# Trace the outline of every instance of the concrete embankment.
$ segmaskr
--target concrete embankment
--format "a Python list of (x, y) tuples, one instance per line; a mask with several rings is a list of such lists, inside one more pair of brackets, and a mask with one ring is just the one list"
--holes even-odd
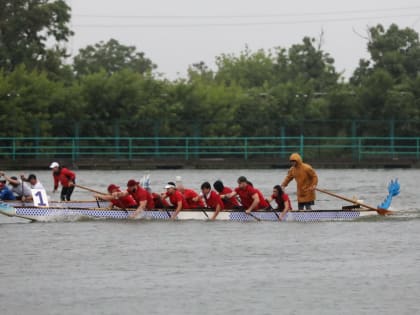
[[(155, 169), (265, 169), (288, 168), (289, 164), (287, 158), (283, 159), (265, 158), (255, 158), (246, 160), (242, 159), (226, 158), (199, 158), (187, 160), (172, 158), (144, 159), (105, 159), (101, 158), (93, 159), (81, 159), (74, 161), (67, 159), (58, 159), (51, 158), (47, 159), (21, 159), (17, 160), (5, 159), (0, 160), (1, 169), (30, 170), (34, 170), (47, 169), (52, 161), (57, 161), (66, 166), (76, 169), (101, 169), (105, 170), (142, 169), (146, 169), (150, 170)], [(348, 168), (420, 168), (420, 161), (409, 159), (371, 159), (362, 161), (335, 159), (326, 160), (314, 159), (305, 159), (305, 162), (309, 163), (315, 168), (337, 168), (335, 169)]]

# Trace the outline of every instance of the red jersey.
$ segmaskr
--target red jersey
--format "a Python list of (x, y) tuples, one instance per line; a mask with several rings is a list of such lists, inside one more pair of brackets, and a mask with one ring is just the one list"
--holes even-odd
[(136, 189), (137, 190), (133, 192), (129, 192), (137, 203), (139, 206), (140, 204), (140, 202), (147, 200), (146, 209), (154, 209), (155, 207), (155, 205), (151, 194), (140, 186), (137, 186)]
[(255, 209), (262, 209), (268, 207), (269, 205), (265, 199), (264, 198), (261, 192), (250, 185), (247, 185), (245, 189), (238, 188), (240, 187), (235, 188), (235, 191), (239, 196), (241, 200), (242, 205), (247, 209), (252, 205), (253, 201), (253, 200), (252, 196), (256, 194), (258, 195), (259, 199), (259, 203)]
[(60, 169), (58, 173), (53, 172), (54, 182), (54, 187), (55, 191), (58, 187), (58, 184), (61, 183), (62, 187), (69, 187), (69, 181), (75, 182), (75, 177), (76, 177), (75, 173), (64, 167)]
[(136, 202), (132, 196), (132, 195), (129, 194), (129, 195), (116, 199), (112, 199), (111, 202), (114, 206), (116, 206), (120, 208), (134, 208), (138, 206), (137, 202)]
[(292, 210), (292, 207), (291, 202), (288, 195), (284, 193), (283, 193), (281, 197), (282, 198), (276, 198), (273, 194), (271, 197), (277, 204), (278, 205), (277, 210), (283, 211), (285, 209), (285, 205), (287, 204), (289, 205), (289, 209)]
[[(239, 207), (240, 205), (235, 195), (234, 197), (233, 197), (226, 199), (222, 199), (224, 206), (224, 208), (229, 209), (234, 209), (235, 207)], [(228, 187), (224, 187), (220, 195), (224, 195), (228, 194), (232, 192), (232, 189)]]
[(196, 192), (190, 189), (184, 189), (184, 191), (182, 194), (188, 204), (188, 207), (192, 209), (199, 208), (203, 208), (205, 207), (204, 202), (200, 199), (197, 200), (199, 201), (193, 201), (193, 198), (197, 197), (198, 195)]
[(211, 192), (207, 195), (204, 195), (204, 198), (208, 208), (216, 209), (217, 205), (220, 205), (221, 209), (224, 209), (224, 205), (222, 200), (219, 195), (215, 192), (213, 191), (209, 191)]
[(169, 196), (170, 201), (173, 206), (177, 207), (179, 201), (182, 201), (182, 208), (180, 209), (188, 209), (189, 207), (189, 206), (182, 194), (179, 191), (175, 190), (173, 194), (169, 195), (166, 196)]
[(169, 208), (170, 207), (169, 203), (158, 194), (156, 193), (152, 193), (152, 197), (155, 205), (155, 208), (161, 209), (165, 208)]

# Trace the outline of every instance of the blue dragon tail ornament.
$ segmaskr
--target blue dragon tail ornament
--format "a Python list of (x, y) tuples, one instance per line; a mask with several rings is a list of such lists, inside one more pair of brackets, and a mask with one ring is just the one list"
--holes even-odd
[(385, 209), (385, 210), (389, 208), (391, 204), (392, 200), (393, 197), (399, 195), (400, 191), (400, 184), (397, 179), (393, 180), (392, 179), (388, 186), (388, 194), (384, 201), (379, 205), (378, 206), (379, 209)]

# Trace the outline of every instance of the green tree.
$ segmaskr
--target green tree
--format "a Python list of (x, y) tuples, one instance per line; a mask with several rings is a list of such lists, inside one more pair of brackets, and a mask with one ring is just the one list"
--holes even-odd
[(335, 70), (334, 63), (334, 59), (327, 53), (320, 49), (320, 45), (317, 47), (315, 46), (316, 42), (315, 38), (304, 37), (303, 42), (299, 44), (292, 45), (287, 51), (284, 49), (278, 49), (274, 69), (276, 81), (284, 83), (288, 81), (301, 82), (306, 86), (310, 86), (313, 91), (320, 92), (324, 92), (330, 88), (335, 86), (340, 76)]
[[(420, 44), (418, 34), (410, 28), (400, 29), (397, 25), (393, 24), (386, 30), (381, 24), (369, 29), (369, 41), (367, 45), (370, 56), (370, 60), (361, 59), (350, 81), (350, 85), (355, 92), (360, 107), (358, 117), (373, 120), (411, 120), (419, 118), (419, 93), (416, 84), (420, 70)], [(381, 135), (389, 133), (387, 124), (381, 123), (374, 127), (366, 128), (363, 132)], [(414, 128), (409, 131), (411, 127), (407, 125), (397, 131), (406, 134), (418, 134), (418, 129)]]
[[(49, 71), (58, 72), (61, 65), (61, 59), (66, 56), (66, 50), (59, 44), (67, 42), (69, 38), (73, 33), (68, 26), (70, 19), (70, 7), (62, 0), (49, 1), (45, 0), (0, 0), (0, 67), (6, 71), (11, 72), (20, 64), (24, 64), (27, 69), (45, 69), (49, 66)], [(50, 68), (55, 64), (54, 70)], [(53, 48), (48, 48), (49, 44)]]
[(420, 45), (418, 33), (409, 28), (401, 29), (393, 23), (386, 31), (382, 25), (370, 28), (369, 32), (370, 36), (368, 47), (373, 63), (373, 68), (377, 67), (385, 69), (396, 79), (400, 81), (406, 76), (413, 78), (417, 76), (420, 70)]
[(0, 109), (2, 114), (0, 116), (0, 125), (2, 129), (2, 134), (6, 136), (50, 136), (52, 129), (51, 119), (56, 112), (62, 110), (64, 103), (56, 102), (57, 95), (62, 94), (64, 89), (62, 83), (51, 81), (45, 72), (32, 71), (28, 72), (22, 64), (9, 74), (4, 72), (0, 74)]
[(247, 46), (246, 49), (237, 56), (233, 54), (223, 54), (217, 57), (216, 58), (217, 71), (215, 75), (215, 81), (222, 82), (226, 85), (237, 84), (245, 88), (261, 87), (266, 83), (272, 81), (273, 65), (273, 58), (270, 52), (268, 53), (261, 49), (256, 52), (252, 52)]
[(74, 59), (74, 69), (78, 75), (92, 74), (104, 70), (106, 73), (111, 74), (124, 69), (129, 69), (132, 71), (142, 74), (150, 72), (156, 68), (156, 66), (150, 59), (146, 58), (144, 52), (137, 52), (135, 46), (127, 46), (120, 44), (116, 39), (111, 39), (106, 43), (102, 41), (94, 45), (90, 45), (83, 49), (79, 49), (79, 54)]

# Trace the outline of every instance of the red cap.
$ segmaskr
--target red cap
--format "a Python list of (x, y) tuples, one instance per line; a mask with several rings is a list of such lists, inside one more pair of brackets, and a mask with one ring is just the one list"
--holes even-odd
[(134, 186), (138, 185), (140, 183), (132, 179), (128, 181), (127, 186), (127, 187)]
[(112, 193), (113, 190), (117, 189), (121, 188), (120, 187), (114, 184), (110, 184), (107, 189), (108, 191), (108, 192)]

